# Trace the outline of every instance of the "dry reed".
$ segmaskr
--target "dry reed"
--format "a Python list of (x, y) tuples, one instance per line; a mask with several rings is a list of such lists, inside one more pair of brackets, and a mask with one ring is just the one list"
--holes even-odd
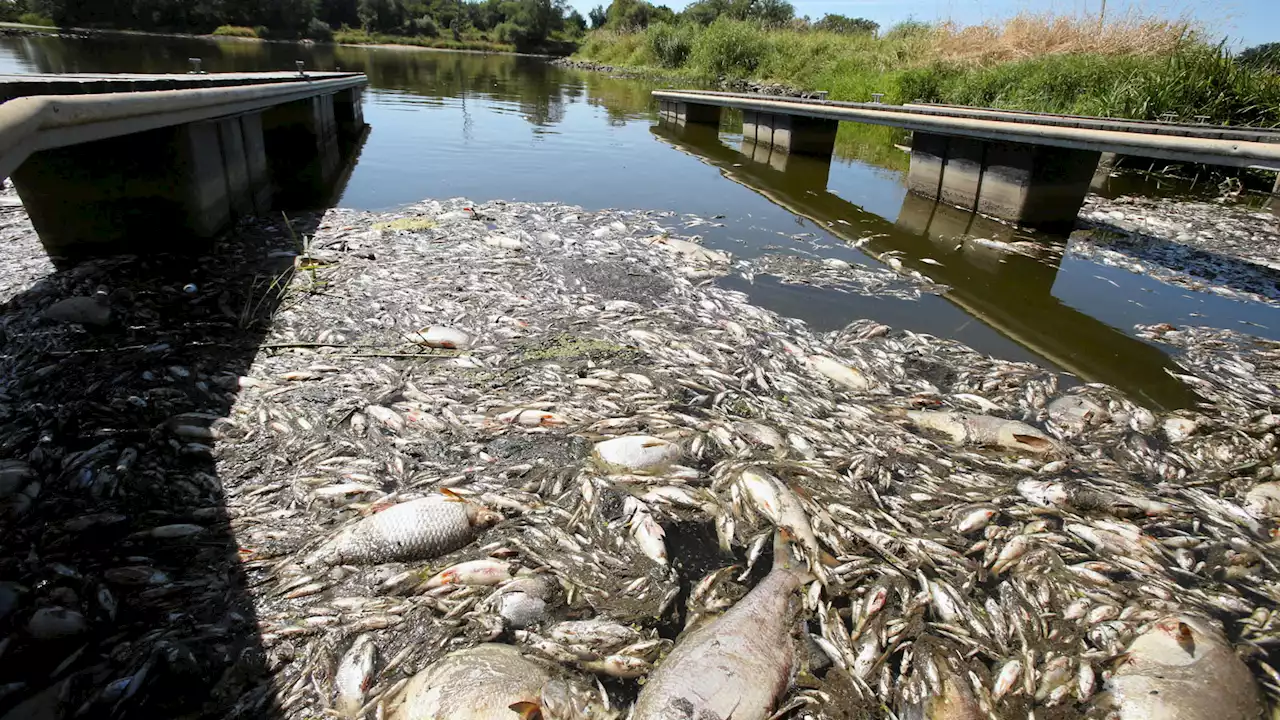
[(1167, 20), (1138, 14), (1131, 14), (1108, 18), (1103, 23), (1095, 16), (1022, 13), (1005, 21), (962, 27), (952, 23), (943, 23), (934, 28), (933, 48), (939, 60), (983, 66), (1056, 54), (1086, 54), (1108, 56), (1132, 56), (1153, 57), (1170, 55), (1189, 42), (1196, 41), (1203, 33), (1198, 25), (1186, 19)]

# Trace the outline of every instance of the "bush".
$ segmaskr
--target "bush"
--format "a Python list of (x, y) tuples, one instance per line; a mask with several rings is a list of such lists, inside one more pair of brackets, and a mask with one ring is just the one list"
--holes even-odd
[(370, 44), (376, 42), (375, 38), (365, 30), (360, 28), (352, 28), (345, 25), (340, 29), (334, 32), (334, 42), (342, 44)]
[(1280, 42), (1274, 42), (1248, 48), (1239, 54), (1237, 61), (1246, 67), (1268, 70), (1280, 74)]
[(56, 27), (55, 22), (51, 19), (37, 13), (28, 12), (20, 15), (17, 21), (23, 24), (50, 27)]
[(318, 42), (330, 43), (334, 41), (334, 33), (331, 27), (325, 22), (317, 18), (313, 18), (308, 25), (305, 34), (309, 38)]
[(718, 76), (745, 77), (756, 71), (769, 47), (762, 30), (752, 23), (721, 18), (712, 23), (697, 39), (692, 55), (692, 64), (707, 73)]
[(499, 43), (515, 44), (523, 38), (522, 29), (513, 22), (507, 21), (496, 26), (493, 30), (493, 33)]
[(408, 24), (410, 33), (430, 37), (435, 37), (439, 35), (439, 27), (431, 16), (423, 16), (418, 18), (410, 20)]
[(813, 25), (814, 29), (822, 30), (844, 34), (877, 34), (879, 27), (878, 23), (864, 18), (851, 18), (838, 14), (827, 14)]
[(225, 25), (217, 27), (211, 35), (225, 37), (254, 38), (260, 38), (258, 31), (250, 27)]
[(692, 51), (697, 34), (696, 28), (689, 24), (674, 25), (659, 21), (649, 26), (646, 32), (646, 40), (650, 50), (661, 66), (668, 68), (677, 68), (684, 64)]
[(884, 38), (887, 40), (901, 40), (926, 36), (930, 34), (934, 31), (934, 27), (929, 23), (912, 19), (908, 19), (894, 25), (885, 33)]

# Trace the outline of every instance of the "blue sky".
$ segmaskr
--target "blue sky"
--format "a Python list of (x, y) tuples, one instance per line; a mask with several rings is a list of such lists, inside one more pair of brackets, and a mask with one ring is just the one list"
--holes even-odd
[[(961, 24), (973, 24), (1010, 16), (1022, 11), (1097, 14), (1102, 0), (791, 0), (798, 14), (818, 18), (827, 12), (872, 19), (884, 27), (912, 17), (929, 21), (949, 19)], [(1179, 2), (1151, 2), (1143, 0), (1107, 0), (1107, 14), (1137, 11), (1168, 17), (1188, 16), (1204, 24), (1218, 38), (1228, 37), (1232, 46), (1245, 47), (1266, 42), (1280, 42), (1280, 0), (1195, 0)], [(608, 0), (570, 0), (585, 15), (589, 8), (601, 2), (608, 6)], [(654, 0), (656, 4), (666, 4), (677, 10), (688, 4), (686, 0)]]

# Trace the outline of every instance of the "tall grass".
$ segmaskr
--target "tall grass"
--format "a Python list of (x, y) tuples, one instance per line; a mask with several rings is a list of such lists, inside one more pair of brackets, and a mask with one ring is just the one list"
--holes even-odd
[(1280, 76), (1238, 64), (1222, 47), (1206, 44), (1200, 30), (1191, 23), (1133, 15), (1117, 17), (1101, 25), (1096, 17), (1021, 15), (1004, 22), (967, 27), (905, 23), (878, 36), (786, 28), (764, 29), (757, 25), (721, 19), (705, 28), (695, 25), (667, 26), (646, 32), (593, 31), (578, 51), (580, 57), (616, 65), (659, 68), (679, 76), (750, 78), (828, 92), (833, 99), (866, 101), (875, 93), (883, 93), (887, 102), (929, 101), (1052, 112), (1152, 119), (1171, 112), (1186, 120), (1206, 115), (1210, 122), (1280, 126)]

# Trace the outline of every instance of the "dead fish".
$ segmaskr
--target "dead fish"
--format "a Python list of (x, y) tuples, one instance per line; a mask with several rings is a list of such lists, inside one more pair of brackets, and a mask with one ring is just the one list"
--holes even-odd
[(334, 678), (334, 708), (342, 718), (355, 719), (366, 700), (366, 695), (375, 679), (377, 656), (377, 648), (371, 635), (365, 634), (357, 637), (352, 645), (340, 660)]
[(483, 607), (494, 612), (503, 619), (507, 626), (517, 629), (522, 629), (546, 619), (549, 607), (560, 591), (560, 584), (553, 576), (544, 574), (524, 576), (511, 581), (503, 585), (484, 602)]
[(491, 235), (484, 238), (483, 242), (487, 245), (503, 249), (512, 250), (518, 250), (522, 249), (524, 245), (522, 240), (515, 238), (499, 235)]
[(696, 243), (669, 237), (659, 236), (651, 239), (658, 245), (685, 258), (696, 261), (713, 264), (726, 264), (730, 262), (732, 257), (729, 253), (707, 248)]
[(679, 446), (660, 438), (644, 435), (633, 435), (616, 438), (595, 444), (592, 456), (600, 466), (611, 472), (646, 474), (653, 474), (665, 469), (677, 461), (681, 453)]
[(559, 642), (584, 645), (597, 648), (610, 650), (634, 643), (640, 639), (639, 633), (631, 628), (610, 620), (597, 618), (585, 620), (564, 621), (552, 626), (548, 631), (549, 638)]
[(821, 548), (809, 522), (808, 516), (796, 495), (780, 480), (760, 467), (748, 467), (742, 471), (739, 477), (739, 484), (758, 509), (777, 527), (786, 531), (800, 543), (811, 566), (817, 566), (821, 557)]
[(459, 563), (443, 570), (426, 581), (422, 588), (429, 589), (451, 584), (466, 585), (495, 585), (512, 578), (512, 562), (482, 559)]
[(1246, 494), (1243, 508), (1252, 515), (1260, 519), (1280, 516), (1280, 482), (1271, 481), (1258, 484), (1249, 490)]
[(1220, 632), (1205, 619), (1180, 615), (1161, 619), (1133, 642), (1121, 657), (1103, 693), (1095, 699), (1099, 707), (1110, 711), (1121, 720), (1257, 720), (1263, 716), (1264, 707), (1257, 684), (1251, 672)]
[(898, 716), (902, 720), (983, 720), (988, 716), (982, 710), (965, 677), (951, 667), (946, 660), (931, 653), (917, 651), (914, 661), (916, 667), (912, 677), (904, 684)]
[(1058, 425), (1075, 433), (1081, 432), (1092, 425), (1104, 423), (1110, 419), (1110, 414), (1103, 406), (1082, 395), (1068, 395), (1056, 399), (1049, 403), (1046, 409), (1051, 420)]
[(387, 715), (388, 720), (495, 720), (499, 718), (514, 718), (553, 720), (582, 717), (609, 717), (604, 711), (576, 714), (574, 709), (559, 707), (557, 700), (570, 694), (560, 686), (571, 682), (561, 678), (553, 666), (525, 657), (513, 646), (489, 643), (450, 653), (415, 675), (391, 701)]
[(643, 553), (648, 557), (661, 565), (667, 565), (667, 552), (664, 539), (665, 533), (663, 529), (652, 516), (648, 508), (641, 502), (633, 497), (627, 497), (624, 501), (624, 511), (629, 517), (629, 525), (632, 536)]
[(964, 413), (924, 411), (907, 411), (906, 416), (917, 427), (934, 430), (947, 434), (956, 445), (992, 446), (1038, 454), (1048, 453), (1056, 449), (1056, 443), (1048, 436), (1039, 430), (1022, 422), (989, 416)]
[(311, 564), (375, 564), (394, 561), (406, 561), (428, 559), (465, 546), (481, 531), (501, 520), (501, 515), (480, 505), (455, 497), (437, 495), (398, 504), (367, 517), (347, 527), (309, 559)]
[(112, 311), (108, 302), (108, 296), (104, 293), (98, 293), (93, 296), (80, 296), (67, 298), (51, 305), (41, 313), (42, 317), (53, 322), (74, 323), (104, 327), (110, 324), (112, 320)]
[(811, 355), (806, 358), (809, 365), (816, 371), (837, 384), (852, 390), (859, 391), (867, 390), (872, 384), (868, 377), (860, 371), (829, 357), (820, 355)]
[(640, 692), (630, 720), (675, 720), (681, 718), (731, 718), (735, 720), (764, 720), (769, 717), (778, 699), (788, 690), (795, 668), (796, 652), (791, 632), (801, 604), (796, 592), (807, 578), (792, 559), (788, 542), (779, 533), (775, 537), (775, 564), (771, 572), (738, 603), (712, 622), (705, 623), (684, 636), (650, 676)]
[(474, 339), (470, 334), (455, 328), (443, 326), (430, 326), (420, 331), (411, 338), (414, 342), (428, 347), (450, 349), (466, 349), (471, 347)]

